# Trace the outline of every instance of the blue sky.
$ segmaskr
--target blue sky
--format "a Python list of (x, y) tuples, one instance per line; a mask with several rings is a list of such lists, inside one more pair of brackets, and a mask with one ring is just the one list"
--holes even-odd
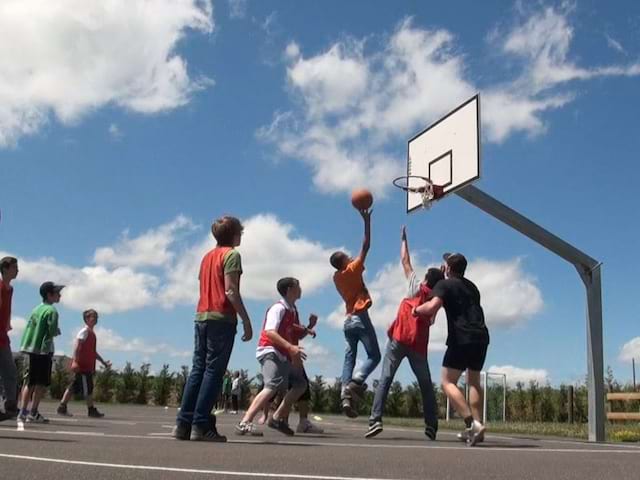
[[(67, 283), (60, 309), (63, 334), (56, 346), (68, 354), (84, 308), (100, 310), (99, 350), (116, 364), (150, 362), (156, 371), (166, 362), (176, 369), (190, 362), (197, 268), (202, 253), (213, 244), (208, 229), (214, 218), (229, 212), (244, 220), (242, 289), (256, 332), (274, 295), (277, 278), (292, 274), (302, 279), (300, 310), (321, 316), (318, 339), (309, 344), (308, 372), (338, 377), (342, 360), (341, 305), (332, 285), (328, 255), (338, 247), (357, 252), (362, 238), (362, 223), (348, 201), (351, 188), (362, 185), (374, 190), (373, 240), (365, 277), (375, 299), (371, 313), (382, 343), (404, 288), (398, 258), (400, 226), (407, 223), (414, 261), (421, 268), (438, 262), (441, 251), (462, 251), (470, 260), (469, 277), (480, 286), (492, 338), (486, 367), (507, 373), (511, 381), (533, 378), (554, 383), (579, 381), (586, 373), (585, 293), (574, 268), (453, 195), (429, 211), (405, 216), (405, 198), (391, 187), (391, 180), (405, 168), (406, 140), (478, 91), (482, 102), (482, 176), (477, 186), (603, 262), (605, 359), (622, 381), (631, 378), (631, 357), (640, 359), (635, 242), (639, 232), (635, 195), (640, 135), (635, 106), (640, 105), (640, 7), (634, 2), (530, 2), (395, 2), (115, 1), (108, 4), (65, 0), (62, 8), (38, 7), (32, 1), (7, 1), (0, 8), (0, 210), (0, 253), (16, 254), (22, 264), (14, 295), (14, 339), (38, 299), (37, 286), (46, 279)], [(230, 366), (256, 371), (255, 340), (244, 345), (237, 339)], [(434, 371), (441, 362), (446, 321), (440, 317), (432, 333), (430, 360)], [(408, 367), (401, 368), (400, 381), (411, 380)]]

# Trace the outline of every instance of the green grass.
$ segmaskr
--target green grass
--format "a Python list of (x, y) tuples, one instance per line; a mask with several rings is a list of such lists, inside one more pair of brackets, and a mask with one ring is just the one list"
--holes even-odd
[[(570, 438), (586, 440), (588, 436), (588, 426), (584, 424), (573, 424), (542, 422), (538, 423), (520, 422), (492, 422), (487, 424), (489, 432), (528, 436), (546, 436)], [(614, 442), (640, 442), (640, 423), (628, 422), (606, 423), (606, 429), (607, 441)], [(420, 427), (424, 425), (422, 419), (404, 418), (385, 418), (385, 424), (399, 426)], [(453, 420), (448, 422), (440, 421), (440, 428), (446, 430), (455, 430), (460, 431), (465, 428), (462, 420)]]

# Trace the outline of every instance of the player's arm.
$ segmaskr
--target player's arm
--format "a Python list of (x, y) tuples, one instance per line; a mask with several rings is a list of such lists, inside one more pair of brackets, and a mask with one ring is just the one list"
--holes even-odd
[(106, 361), (101, 357), (99, 353), (96, 352), (96, 359), (106, 368), (110, 367), (112, 362)]
[(231, 272), (224, 275), (225, 291), (226, 296), (243, 322), (244, 334), (242, 338), (244, 342), (251, 340), (253, 333), (250, 318), (247, 312), (240, 294), (240, 278), (241, 272)]
[(442, 307), (443, 303), (442, 299), (439, 297), (433, 297), (433, 298), (419, 306), (414, 309), (413, 313), (418, 316), (430, 317), (434, 317), (438, 310)]
[(283, 350), (286, 350), (291, 356), (294, 359), (298, 358), (302, 360), (306, 360), (306, 355), (303, 348), (301, 346), (297, 346), (290, 343), (278, 334), (277, 330), (265, 330), (265, 334), (273, 344)]
[(401, 245), (400, 254), (402, 267), (406, 278), (409, 279), (414, 271), (411, 263), (408, 244), (406, 232), (406, 228), (407, 227), (403, 226), (401, 232)]
[(61, 334), (60, 330), (58, 326), (58, 313), (50, 313), (46, 319), (48, 329), (49, 337), (52, 338)]
[(371, 216), (372, 210), (366, 209), (358, 210), (363, 219), (364, 223), (364, 237), (362, 247), (360, 252), (359, 257), (362, 263), (364, 263), (370, 247), (370, 230)]

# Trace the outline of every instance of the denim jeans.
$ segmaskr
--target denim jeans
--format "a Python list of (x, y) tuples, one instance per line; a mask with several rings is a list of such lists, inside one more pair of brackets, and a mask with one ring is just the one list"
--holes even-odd
[(220, 395), (223, 376), (227, 368), (233, 347), (236, 330), (236, 325), (228, 322), (209, 320), (207, 321), (195, 321), (195, 344), (192, 368), (185, 386), (180, 410), (176, 421), (196, 425), (204, 425), (209, 423), (209, 416), (216, 400)]
[(386, 400), (396, 372), (403, 359), (407, 358), (418, 382), (421, 393), (425, 425), (438, 430), (437, 405), (427, 358), (414, 351), (402, 344), (390, 339), (387, 345), (380, 379), (375, 394), (370, 419), (370, 424), (377, 421), (381, 421)]
[[(367, 310), (350, 315), (346, 319), (344, 325), (344, 332), (346, 343), (345, 356), (341, 381), (342, 383), (342, 393), (343, 399), (345, 394), (345, 388), (351, 379), (362, 384), (381, 361), (381, 356), (376, 334)], [(357, 355), (358, 342), (362, 343), (367, 354), (367, 358), (357, 372), (353, 373)]]
[(0, 377), (4, 396), (7, 402), (14, 408), (15, 408), (17, 397), (18, 374), (10, 346), (0, 347)]

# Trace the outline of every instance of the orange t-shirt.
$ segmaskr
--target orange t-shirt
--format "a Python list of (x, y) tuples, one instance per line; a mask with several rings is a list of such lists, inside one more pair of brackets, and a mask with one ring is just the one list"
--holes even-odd
[(334, 283), (339, 293), (345, 302), (346, 310), (347, 315), (352, 314), (368, 309), (372, 304), (371, 298), (363, 280), (362, 275), (365, 269), (361, 259), (358, 257), (349, 263), (345, 269), (334, 273)]

